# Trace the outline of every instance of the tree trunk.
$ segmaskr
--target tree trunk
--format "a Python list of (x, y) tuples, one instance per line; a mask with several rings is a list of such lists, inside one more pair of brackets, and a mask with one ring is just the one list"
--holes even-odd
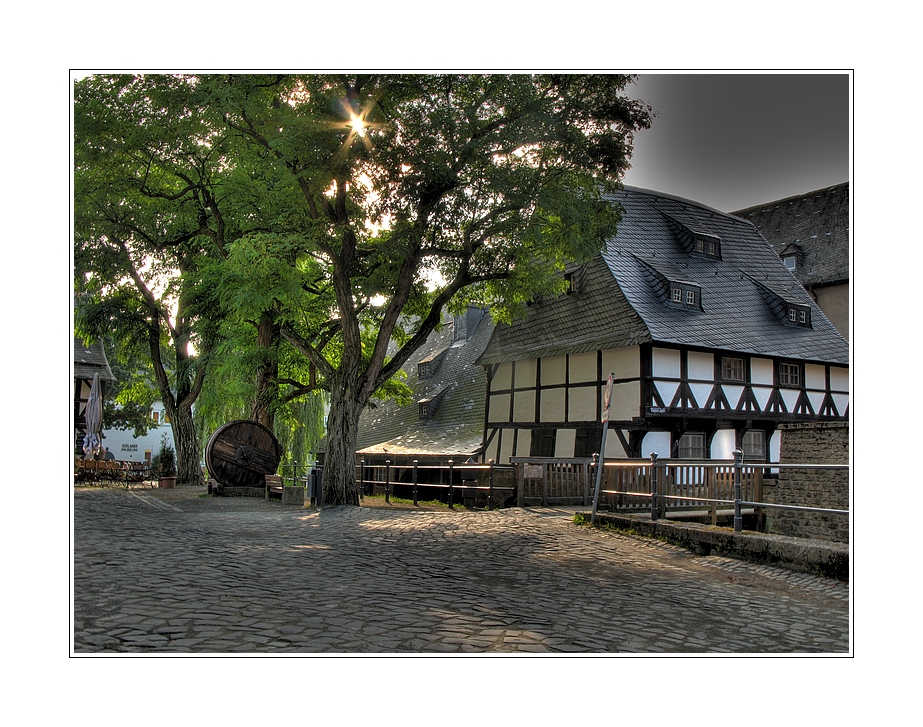
[(354, 402), (351, 395), (353, 387), (343, 387), (333, 386), (331, 394), (331, 406), (328, 416), (326, 456), (324, 462), (322, 488), (322, 505), (359, 505), (359, 494), (356, 476), (356, 460), (355, 456), (359, 417), (362, 407)]
[(171, 416), (171, 423), (176, 447), (177, 463), (177, 485), (189, 485), (204, 486), (204, 479), (200, 462), (199, 444), (193, 419), (191, 409), (181, 407), (177, 407)]
[(251, 407), (251, 419), (267, 427), (270, 431), (274, 431), (274, 415), (273, 406), (278, 398), (278, 366), (277, 349), (280, 336), (279, 326), (275, 322), (273, 313), (269, 311), (264, 311), (260, 318), (258, 330), (258, 345), (261, 355), (261, 362), (258, 367), (256, 377), (256, 390)]

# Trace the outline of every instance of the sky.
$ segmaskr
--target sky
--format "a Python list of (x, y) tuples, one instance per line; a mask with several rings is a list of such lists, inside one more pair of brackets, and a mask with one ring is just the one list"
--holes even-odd
[(625, 184), (687, 198), (725, 212), (729, 212), (850, 181), (850, 77), (847, 73), (815, 74), (639, 73), (637, 83), (629, 88), (629, 95), (649, 103), (657, 114), (651, 128), (636, 134), (631, 168), (623, 179)]

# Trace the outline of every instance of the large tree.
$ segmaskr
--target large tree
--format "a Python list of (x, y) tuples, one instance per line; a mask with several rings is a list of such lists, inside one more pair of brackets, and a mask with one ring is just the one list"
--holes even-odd
[(228, 142), (223, 168), (235, 171), (239, 186), (227, 196), (249, 196), (249, 230), (235, 242), (278, 263), (281, 294), (266, 295), (266, 283), (240, 281), (236, 294), (263, 295), (261, 318), (268, 333), (276, 332), (314, 368), (315, 384), (328, 390), (330, 399), (323, 494), (324, 505), (356, 504), (355, 447), (359, 416), (374, 394), (388, 384), (439, 323), (442, 309), (473, 301), (490, 306), (496, 320), (511, 320), (536, 293), (561, 291), (564, 263), (589, 259), (615, 231), (619, 210), (605, 198), (627, 169), (634, 132), (650, 124), (650, 108), (625, 96), (630, 77), (618, 75), (487, 75), (203, 75), (171, 83), (188, 91), (186, 118), (221, 119), (214, 136)]
[(277, 310), (281, 334), (311, 362), (326, 381), (331, 396), (322, 502), (326, 504), (356, 504), (355, 447), (359, 417), (374, 392), (395, 374), (438, 324), (443, 306), (472, 299), (490, 305), (495, 318), (510, 319), (536, 292), (560, 288), (560, 271), (565, 262), (588, 259), (616, 229), (617, 209), (602, 196), (613, 189), (628, 165), (633, 132), (650, 124), (650, 109), (625, 97), (628, 76), (498, 75), (209, 77), (205, 83), (223, 108), (226, 125), (254, 145), (289, 181), (295, 193), (288, 219), (324, 273), (314, 282), (313, 310)]
[(204, 381), (207, 357), (216, 329), (214, 300), (199, 284), (197, 272), (204, 260), (221, 253), (226, 241), (228, 216), (217, 201), (225, 178), (224, 139), (215, 132), (223, 127), (188, 105), (188, 79), (166, 76), (94, 76), (75, 84), (74, 203), (76, 285), (80, 303), (76, 310), (78, 328), (89, 334), (117, 336), (128, 347), (146, 346), (150, 367), (173, 430), (177, 451), (178, 483), (201, 484), (203, 480), (192, 408)]

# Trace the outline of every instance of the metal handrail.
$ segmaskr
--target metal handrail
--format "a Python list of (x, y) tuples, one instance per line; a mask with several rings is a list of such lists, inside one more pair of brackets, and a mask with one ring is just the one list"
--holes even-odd
[[(597, 476), (597, 482), (594, 494), (591, 518), (591, 523), (595, 524), (600, 494), (640, 497), (649, 497), (651, 501), (651, 519), (655, 521), (660, 517), (658, 503), (670, 500), (732, 505), (734, 509), (734, 532), (742, 532), (741, 507), (771, 508), (828, 514), (839, 514), (850, 515), (848, 510), (746, 501), (741, 496), (741, 486), (740, 477), (742, 470), (773, 469), (779, 468), (800, 469), (849, 470), (849, 464), (756, 463), (752, 462), (744, 463), (742, 450), (735, 450), (733, 462), (711, 460), (707, 461), (697, 460), (688, 461), (664, 460), (658, 461), (657, 453), (652, 453), (650, 463), (631, 462), (603, 463), (603, 467), (599, 468), (598, 455), (594, 455), (594, 465), (599, 475), (605, 467), (650, 467), (650, 493), (609, 490), (602, 490), (601, 485), (601, 476)], [(698, 496), (670, 495), (658, 493), (658, 470), (676, 466), (700, 466), (716, 470), (730, 465), (734, 468), (734, 500), (714, 499)]]

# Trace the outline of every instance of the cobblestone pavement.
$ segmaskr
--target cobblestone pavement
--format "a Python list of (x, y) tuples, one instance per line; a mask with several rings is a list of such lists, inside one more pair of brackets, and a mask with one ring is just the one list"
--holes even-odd
[(74, 495), (74, 653), (121, 652), (278, 653), (287, 652), (382, 653), (418, 652), (667, 653), (850, 653), (848, 584), (718, 557), (699, 557), (672, 545), (573, 525), (572, 514), (560, 510), (516, 509), (489, 512), (392, 510), (365, 507), (312, 510), (246, 498), (210, 498), (108, 489), (77, 489)]

